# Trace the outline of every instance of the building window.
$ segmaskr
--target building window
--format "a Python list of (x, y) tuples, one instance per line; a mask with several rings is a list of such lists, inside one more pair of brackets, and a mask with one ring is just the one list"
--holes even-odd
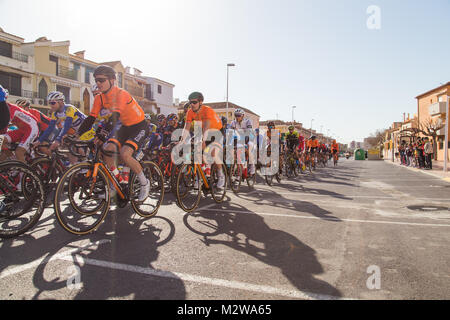
[(46, 100), (47, 98), (48, 90), (48, 86), (45, 80), (44, 79), (40, 79), (42, 80), (39, 82), (38, 94), (39, 98)]
[(158, 89), (156, 90), (158, 90), (158, 94), (161, 94), (162, 92), (162, 86), (160, 85), (158, 85)]
[(121, 89), (123, 86), (123, 74), (120, 72), (118, 72), (118, 85)]
[(85, 78), (84, 82), (88, 84), (90, 84), (90, 74), (94, 72), (94, 69), (92, 68), (86, 67), (85, 70)]
[(16, 96), (22, 96), (21, 85), (21, 76), (16, 74), (10, 73), (0, 72), (0, 84), (9, 91), (10, 94)]
[(58, 63), (58, 58), (54, 56), (50, 55), (49, 56), (49, 60), (53, 62), (55, 62), (56, 67), (55, 70), (55, 74), (58, 75), (59, 66)]
[(0, 54), (1, 56), (5, 56), (11, 58), (12, 58), (12, 44), (2, 41), (0, 41)]

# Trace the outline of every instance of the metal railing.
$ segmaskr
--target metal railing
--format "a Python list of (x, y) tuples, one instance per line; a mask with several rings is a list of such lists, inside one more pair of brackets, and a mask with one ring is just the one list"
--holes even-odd
[(78, 70), (74, 69), (70, 69), (66, 67), (58, 65), (58, 71), (57, 75), (59, 76), (73, 80), (78, 80)]
[(28, 63), (28, 55), (23, 54), (18, 52), (2, 49), (0, 47), (0, 55), (3, 56), (7, 57), (20, 61), (27, 63)]

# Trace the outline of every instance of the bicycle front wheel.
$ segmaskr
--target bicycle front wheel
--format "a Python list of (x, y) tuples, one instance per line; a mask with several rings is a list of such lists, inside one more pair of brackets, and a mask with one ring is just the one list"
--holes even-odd
[(57, 220), (64, 229), (72, 234), (83, 235), (90, 233), (96, 230), (104, 220), (109, 211), (110, 203), (110, 195), (109, 180), (103, 170), (99, 168), (96, 178), (92, 176), (94, 166), (90, 163), (80, 163), (70, 168), (63, 176), (58, 183), (55, 194), (54, 205)]
[(156, 215), (164, 199), (164, 177), (158, 165), (151, 161), (143, 161), (141, 164), (144, 174), (150, 183), (150, 192), (148, 197), (143, 201), (139, 203), (137, 195), (140, 193), (140, 184), (137, 175), (133, 174), (130, 183), (129, 191), (132, 206), (135, 212), (142, 217), (147, 218)]
[(196, 209), (200, 201), (201, 197), (201, 180), (199, 172), (195, 170), (195, 166), (190, 164), (184, 164), (180, 169), (177, 178), (176, 186), (176, 190), (177, 204), (186, 212), (191, 212)]
[[(210, 189), (213, 200), (217, 203), (221, 203), (224, 199), (226, 194), (226, 182), (227, 184), (226, 170), (225, 166), (223, 164), (221, 165), (213, 164), (211, 168)], [(217, 187), (220, 177), (224, 180), (224, 184), (221, 189)]]
[(7, 161), (0, 164), (0, 238), (10, 238), (21, 235), (33, 227), (39, 220), (44, 210), (45, 198), (45, 193), (43, 184), (39, 177), (28, 166), (21, 162), (17, 161)]

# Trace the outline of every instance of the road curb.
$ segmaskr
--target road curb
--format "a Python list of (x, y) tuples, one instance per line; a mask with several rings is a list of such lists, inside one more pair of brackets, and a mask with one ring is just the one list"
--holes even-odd
[(444, 177), (438, 174), (434, 174), (434, 173), (411, 167), (409, 167), (403, 166), (397, 163), (393, 162), (389, 160), (384, 160), (385, 163), (389, 163), (393, 165), (407, 169), (411, 171), (418, 172), (432, 176), (438, 178), (447, 182), (450, 182), (450, 176), (448, 177)]

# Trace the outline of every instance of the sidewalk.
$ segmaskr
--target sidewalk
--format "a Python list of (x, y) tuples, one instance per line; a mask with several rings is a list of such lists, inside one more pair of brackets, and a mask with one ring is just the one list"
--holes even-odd
[(401, 165), (399, 161), (392, 162), (392, 160), (384, 160), (384, 161), (394, 165), (396, 165), (412, 171), (419, 172), (437, 177), (449, 182), (450, 182), (450, 161), (448, 164), (447, 172), (443, 172), (444, 162), (442, 161), (435, 161), (434, 159), (432, 165), (433, 169), (431, 170), (427, 170)]

